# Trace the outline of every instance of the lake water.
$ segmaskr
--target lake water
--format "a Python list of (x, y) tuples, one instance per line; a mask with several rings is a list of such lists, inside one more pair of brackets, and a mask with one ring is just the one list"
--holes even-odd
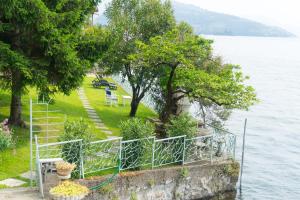
[(300, 39), (296, 38), (268, 38), (246, 37), (223, 37), (207, 36), (215, 41), (214, 48), (217, 55), (222, 55), (225, 61), (236, 64), (240, 64), (245, 74), (249, 75), (251, 78), (248, 82), (255, 87), (259, 98), (261, 102), (251, 108), (249, 112), (239, 111), (235, 111), (228, 123), (228, 128), (239, 136), (238, 140), (237, 155), (240, 159), (241, 153), (243, 127), (244, 119), (248, 117), (243, 182), (243, 187), (241, 199), (277, 200), (296, 200), (300, 199)]

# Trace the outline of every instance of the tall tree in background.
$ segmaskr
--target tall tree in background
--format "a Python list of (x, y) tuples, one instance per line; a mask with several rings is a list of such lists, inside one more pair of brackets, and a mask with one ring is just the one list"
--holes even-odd
[(55, 92), (59, 91), (69, 95), (71, 90), (77, 88), (82, 81), (86, 71), (86, 67), (90, 65), (89, 59), (86, 59), (82, 51), (79, 57), (78, 42), (82, 36), (83, 25), (94, 11), (100, 0), (7, 0), (0, 0), (0, 75), (1, 87), (11, 90), (11, 104), (9, 122), (15, 125), (23, 125), (24, 123), (21, 118), (21, 96), (26, 90), (26, 86), (35, 86), (40, 90), (47, 92)]
[(193, 33), (192, 29), (187, 23), (181, 23), (176, 28), (161, 36), (152, 37), (149, 44), (138, 42), (139, 49), (136, 54), (132, 56), (136, 61), (150, 68), (158, 68), (162, 72), (157, 80), (158, 88), (155, 88), (157, 93), (156, 95), (161, 101), (160, 119), (164, 122), (168, 122), (172, 115), (177, 115), (178, 106), (178, 102), (186, 96), (192, 102), (199, 100), (199, 99), (211, 102), (217, 105), (232, 109), (246, 109), (257, 101), (253, 88), (244, 84), (245, 78), (237, 66), (230, 64), (223, 64), (220, 59), (212, 56), (212, 49), (211, 45), (212, 41), (206, 39)]
[(154, 72), (153, 70), (148, 70), (148, 67), (138, 62), (134, 62), (130, 56), (132, 54), (136, 53), (137, 49), (136, 42), (138, 40), (148, 43), (150, 38), (159, 35), (161, 35), (172, 29), (175, 25), (175, 21), (170, 1), (152, 0), (113, 0), (109, 5), (106, 11), (106, 16), (108, 19), (108, 27), (111, 32), (111, 37), (112, 39), (110, 48), (102, 60), (102, 65), (109, 67), (112, 73), (122, 73), (123, 77), (129, 81), (132, 89), (132, 98), (130, 116), (135, 116), (140, 102), (147, 92), (152, 87), (158, 72)]

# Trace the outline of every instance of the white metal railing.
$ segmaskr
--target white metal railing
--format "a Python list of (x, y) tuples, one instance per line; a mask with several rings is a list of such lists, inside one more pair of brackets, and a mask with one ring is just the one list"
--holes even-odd
[(37, 98), (35, 102), (30, 98), (30, 177), (31, 175), (30, 181), (30, 185), (33, 185), (32, 181), (34, 176), (33, 177), (34, 166), (35, 168), (34, 162), (36, 154), (34, 153), (36, 149), (33, 136), (37, 134), (39, 135), (37, 143), (38, 142), (39, 144), (43, 143), (47, 144), (52, 141), (53, 138), (57, 138), (59, 133), (63, 131), (64, 122), (66, 117), (62, 115), (60, 110), (53, 110), (49, 109), (49, 105), (50, 101), (41, 100)]

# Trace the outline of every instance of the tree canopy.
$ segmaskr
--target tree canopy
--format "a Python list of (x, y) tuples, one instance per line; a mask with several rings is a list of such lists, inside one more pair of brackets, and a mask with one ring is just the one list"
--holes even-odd
[(37, 87), (39, 90), (50, 93), (59, 91), (68, 94), (74, 89), (78, 87), (82, 81), (87, 68), (90, 64), (91, 59), (84, 55), (82, 48), (78, 48), (78, 44), (81, 39), (86, 37), (82, 34), (83, 26), (94, 11), (100, 0), (8, 0), (0, 0), (0, 76), (1, 86), (12, 91), (11, 103), (10, 124), (22, 125), (21, 114), (21, 95), (25, 92), (28, 85)]
[(148, 43), (149, 39), (152, 37), (163, 34), (170, 30), (175, 25), (175, 21), (170, 1), (152, 0), (113, 0), (109, 5), (106, 11), (106, 15), (108, 19), (108, 28), (110, 31), (111, 44), (109, 49), (102, 59), (102, 65), (108, 66), (112, 73), (121, 73), (129, 82), (132, 88), (133, 96), (131, 106), (130, 116), (135, 116), (139, 103), (146, 93), (151, 87), (156, 77), (155, 73), (152, 71), (148, 71), (144, 66), (137, 62), (132, 62), (130, 55), (137, 52), (136, 41), (139, 40)]
[(191, 28), (186, 23), (180, 23), (177, 27), (163, 35), (151, 38), (148, 44), (141, 41), (137, 42), (138, 46), (138, 52), (130, 57), (142, 65), (154, 70), (162, 71), (157, 79), (158, 88), (154, 89), (162, 106), (160, 117), (162, 121), (167, 122), (171, 116), (176, 114), (178, 101), (187, 96), (191, 102), (199, 99), (208, 100), (216, 104), (227, 108), (246, 109), (257, 101), (254, 89), (250, 86), (248, 86), (243, 82), (248, 78), (243, 75), (238, 66), (230, 64), (226, 64), (222, 63), (221, 59), (212, 55), (212, 41), (194, 34)]

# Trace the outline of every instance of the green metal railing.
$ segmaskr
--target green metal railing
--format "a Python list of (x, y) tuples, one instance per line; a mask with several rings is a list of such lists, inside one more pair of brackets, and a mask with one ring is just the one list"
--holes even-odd
[(102, 171), (117, 168), (118, 166), (118, 161), (120, 157), (120, 143), (122, 142), (122, 138), (115, 138), (113, 139), (103, 140), (92, 142), (88, 144), (84, 145), (83, 152), (83, 171), (84, 169), (83, 175), (88, 174), (99, 172), (99, 168), (101, 172)]
[(120, 160), (120, 170), (136, 169), (142, 167), (148, 166), (153, 168), (176, 163), (185, 164), (201, 161), (209, 161), (227, 159), (235, 157), (235, 150), (236, 136), (232, 134), (216, 134), (212, 135), (189, 138), (185, 136), (172, 137), (163, 139), (157, 139), (154, 137), (124, 141), (120, 138), (96, 141), (83, 145), (76, 140), (74, 141), (70, 141), (42, 144), (37, 144), (37, 148), (39, 159), (46, 159), (61, 158), (65, 160), (80, 163), (82, 169), (80, 173), (83, 175), (116, 168), (118, 167), (118, 160)]
[(121, 143), (121, 153), (120, 157), (121, 163), (120, 170), (137, 169), (141, 167), (153, 166), (152, 165), (152, 158), (153, 144), (155, 141), (155, 137), (151, 137), (147, 138), (139, 139), (123, 141)]
[(77, 167), (73, 177), (80, 177), (84, 178), (86, 174), (96, 173), (110, 169), (114, 169), (119, 172), (125, 170), (133, 169), (137, 170), (143, 168), (155, 168), (167, 165), (173, 165), (178, 164), (182, 165), (202, 161), (206, 161), (211, 163), (215, 161), (221, 161), (235, 158), (235, 153), (236, 135), (229, 133), (224, 134), (216, 134), (191, 138), (187, 138), (185, 135), (181, 136), (162, 139), (157, 139), (154, 137), (123, 141), (122, 138), (117, 138), (92, 142), (84, 145), (82, 140), (77, 140), (43, 144), (38, 144), (39, 138), (35, 136), (36, 142), (36, 160), (39, 177), (40, 188), (42, 187), (41, 168), (43, 162), (49, 162), (62, 159), (77, 164)]
[(185, 135), (183, 136), (174, 137), (163, 139), (155, 140), (154, 144), (153, 153), (153, 167), (158, 167), (171, 164), (178, 163), (182, 163), (184, 162), (185, 152), (185, 141), (186, 137)]

